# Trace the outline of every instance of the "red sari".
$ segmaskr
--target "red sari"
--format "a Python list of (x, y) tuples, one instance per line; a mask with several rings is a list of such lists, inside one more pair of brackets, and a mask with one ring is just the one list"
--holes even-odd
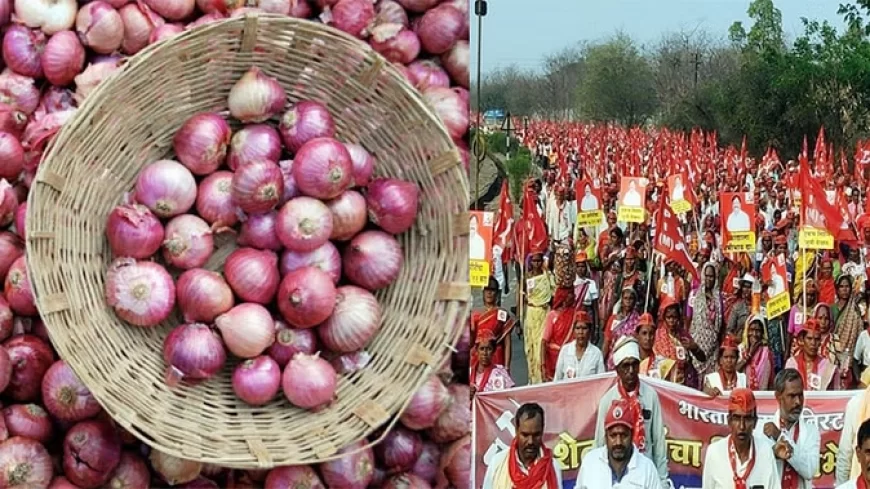
[(837, 299), (836, 292), (836, 284), (832, 278), (825, 279), (824, 277), (817, 280), (818, 288), (818, 303), (832, 304)]
[[(493, 352), (492, 363), (498, 365), (504, 365), (505, 361), (504, 339), (511, 331), (514, 326), (514, 321), (504, 309), (494, 307), (484, 311), (472, 312), (471, 317), (472, 345), (478, 333), (485, 330), (489, 330), (497, 340), (495, 351)], [(476, 351), (472, 348), (472, 361), (476, 362)], [(499, 312), (501, 312), (503, 320), (499, 321)]]
[(559, 353), (562, 347), (573, 339), (573, 321), (576, 311), (574, 305), (575, 301), (573, 288), (558, 288), (554, 296), (553, 309), (547, 314), (543, 338), (545, 348), (543, 353), (544, 369), (544, 381), (548, 382), (553, 380)]

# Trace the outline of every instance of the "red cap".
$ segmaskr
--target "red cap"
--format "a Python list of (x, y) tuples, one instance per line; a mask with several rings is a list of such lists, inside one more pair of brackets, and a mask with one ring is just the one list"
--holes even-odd
[(820, 332), (820, 325), (819, 321), (815, 318), (810, 318), (805, 321), (802, 328), (801, 327), (800, 333), (804, 333), (809, 331), (816, 332)]
[(486, 342), (495, 341), (496, 339), (493, 330), (485, 329), (478, 332), (475, 341), (476, 345)]
[(623, 399), (614, 400), (607, 412), (605, 419), (605, 430), (609, 429), (615, 426), (622, 425), (631, 429), (634, 427), (636, 414), (629, 403)]
[(575, 323), (591, 324), (592, 320), (588, 312), (584, 310), (578, 310), (575, 314), (574, 319)]
[(650, 313), (643, 313), (639, 318), (638, 322), (638, 326), (654, 325), (655, 324), (652, 316)]
[(731, 392), (729, 400), (729, 412), (734, 411), (739, 411), (744, 413), (748, 413), (756, 409), (756, 400), (752, 390), (745, 388), (737, 388)]
[(738, 343), (735, 337), (731, 335), (726, 335), (724, 338), (720, 348), (723, 350), (728, 349), (739, 350)]

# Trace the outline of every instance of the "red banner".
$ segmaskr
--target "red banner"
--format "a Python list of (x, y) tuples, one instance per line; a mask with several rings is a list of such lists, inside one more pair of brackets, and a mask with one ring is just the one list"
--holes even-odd
[[(545, 428), (544, 443), (553, 450), (563, 469), (564, 489), (572, 489), (583, 456), (593, 447), (598, 401), (615, 383), (615, 374), (608, 373), (586, 379), (524, 387), (503, 391), (478, 394), (474, 402), (473, 476), (476, 487), (481, 487), (488, 463), (495, 454), (507, 448), (514, 434), (513, 416), (520, 405), (531, 402), (539, 403), (545, 411)], [(656, 389), (660, 399), (666, 432), (670, 474), (675, 487), (700, 488), (705, 450), (710, 443), (727, 435), (727, 398), (712, 398), (698, 391), (656, 380), (643, 378), (642, 381)], [(804, 416), (819, 427), (821, 436), (819, 473), (814, 481), (814, 488), (823, 489), (834, 488), (836, 455), (846, 402), (857, 393), (853, 391), (806, 392)], [(772, 392), (757, 392), (759, 423), (767, 422), (778, 407)]]

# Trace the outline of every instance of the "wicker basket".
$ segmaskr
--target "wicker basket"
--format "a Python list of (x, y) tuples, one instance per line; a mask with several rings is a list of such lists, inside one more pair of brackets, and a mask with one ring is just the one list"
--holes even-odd
[[(281, 16), (251, 15), (202, 26), (144, 50), (92, 94), (55, 139), (34, 181), (28, 205), (27, 256), (36, 301), (56, 349), (119, 424), (151, 446), (174, 456), (236, 468), (267, 468), (280, 465), (312, 463), (336, 458), (338, 449), (369, 436), (386, 423), (393, 423), (418, 386), (447, 359), (468, 313), (470, 294), (468, 282), (468, 183), (458, 152), (438, 119), (399, 72), (364, 43), (319, 24)], [(377, 294), (385, 310), (382, 329), (367, 350), (373, 355), (368, 368), (340, 379), (337, 402), (316, 415), (292, 407), (283, 398), (259, 409), (237, 400), (231, 389), (229, 368), (203, 386), (168, 389), (163, 379), (162, 341), (179, 320), (178, 316), (155, 329), (139, 329), (119, 321), (104, 300), (104, 281), (111, 256), (104, 236), (106, 216), (132, 188), (140, 168), (171, 153), (173, 134), (190, 115), (204, 111), (225, 111), (229, 89), (253, 64), (280, 80), (290, 100), (313, 99), (325, 102), (336, 117), (338, 138), (365, 145), (378, 159), (376, 173), (417, 181), (422, 191), (421, 213), (413, 229), (400, 237), (406, 261), (397, 283)], [(208, 267), (218, 270), (235, 244), (228, 243), (217, 251)]]

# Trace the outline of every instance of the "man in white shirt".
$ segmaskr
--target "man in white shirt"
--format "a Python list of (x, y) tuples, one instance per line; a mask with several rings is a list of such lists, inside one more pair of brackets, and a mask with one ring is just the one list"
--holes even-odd
[(681, 176), (677, 175), (674, 179), (674, 186), (671, 192), (671, 203), (680, 201), (685, 200), (684, 193), (684, 189)]
[(580, 205), (580, 212), (588, 212), (600, 210), (600, 204), (598, 199), (592, 192), (591, 186), (588, 182), (584, 184), (584, 194), (581, 200)]
[(562, 489), (562, 475), (558, 460), (552, 457), (552, 451), (543, 445), (542, 440), (544, 432), (544, 412), (540, 405), (533, 403), (528, 403), (519, 407), (514, 418), (515, 428), (515, 436), (509, 448), (493, 456), (486, 472), (482, 489), (513, 489), (517, 487), (533, 486), (542, 489)]
[(837, 484), (843, 484), (861, 474), (860, 460), (855, 450), (855, 446), (864, 446), (857, 442), (858, 429), (866, 419), (870, 418), (870, 386), (850, 399), (846, 406), (836, 462), (836, 478)]
[(633, 433), (634, 444), (638, 451), (651, 459), (656, 467), (663, 485), (670, 486), (666, 443), (661, 404), (657, 392), (651, 387), (639, 380), (640, 354), (639, 345), (633, 337), (627, 336), (617, 340), (613, 350), (613, 359), (616, 366), (617, 384), (605, 393), (599, 403), (596, 426), (595, 447), (605, 446), (604, 418), (611, 404), (618, 399), (625, 399), (639, 408), (640, 417)]
[(652, 461), (638, 452), (633, 443), (633, 432), (636, 419), (640, 414), (635, 412), (629, 403), (623, 400), (616, 400), (610, 407), (605, 418), (605, 428), (606, 446), (596, 448), (590, 451), (583, 457), (575, 485), (575, 489), (598, 489), (636, 487), (647, 489), (662, 489), (663, 487), (656, 468)]
[[(743, 488), (782, 489), (780, 477), (776, 467), (774, 453), (769, 439), (753, 434), (758, 419), (755, 396), (751, 390), (742, 388), (732, 390), (729, 400), (728, 417), (729, 435), (711, 444), (707, 449), (703, 468), (702, 489), (732, 489)], [(783, 451), (789, 450), (786, 444), (778, 444), (778, 450)]]
[(560, 187), (556, 187), (554, 195), (551, 199), (546, 209), (546, 223), (551, 240), (557, 244), (562, 243), (573, 236), (573, 230), (577, 220), (576, 201), (569, 201), (565, 200), (565, 190)]
[(726, 229), (730, 232), (736, 233), (743, 232), (747, 232), (751, 231), (751, 225), (752, 221), (747, 213), (742, 210), (742, 203), (741, 198), (737, 195), (735, 195), (732, 200), (732, 205), (731, 212), (728, 217), (726, 223)]
[(860, 468), (860, 472), (857, 476), (837, 487), (837, 489), (867, 489), (870, 485), (870, 419), (866, 419), (861, 425), (858, 431), (857, 438), (857, 443), (854, 449)]
[(779, 406), (771, 421), (756, 427), (756, 434), (767, 436), (773, 443), (786, 442), (791, 449), (786, 460), (777, 458), (776, 462), (783, 489), (813, 489), (812, 481), (819, 468), (820, 433), (815, 423), (809, 423), (802, 416), (804, 405), (804, 387), (802, 377), (796, 369), (785, 368), (776, 375), (774, 382), (775, 397)]
[(473, 260), (485, 260), (486, 256), (486, 246), (485, 239), (480, 235), (478, 231), (480, 223), (478, 222), (477, 215), (472, 215), (470, 221), (469, 248), (470, 258)]
[(629, 186), (623, 197), (622, 201), (622, 205), (629, 207), (643, 207), (642, 197), (637, 188), (636, 180), (632, 178), (629, 181)]

